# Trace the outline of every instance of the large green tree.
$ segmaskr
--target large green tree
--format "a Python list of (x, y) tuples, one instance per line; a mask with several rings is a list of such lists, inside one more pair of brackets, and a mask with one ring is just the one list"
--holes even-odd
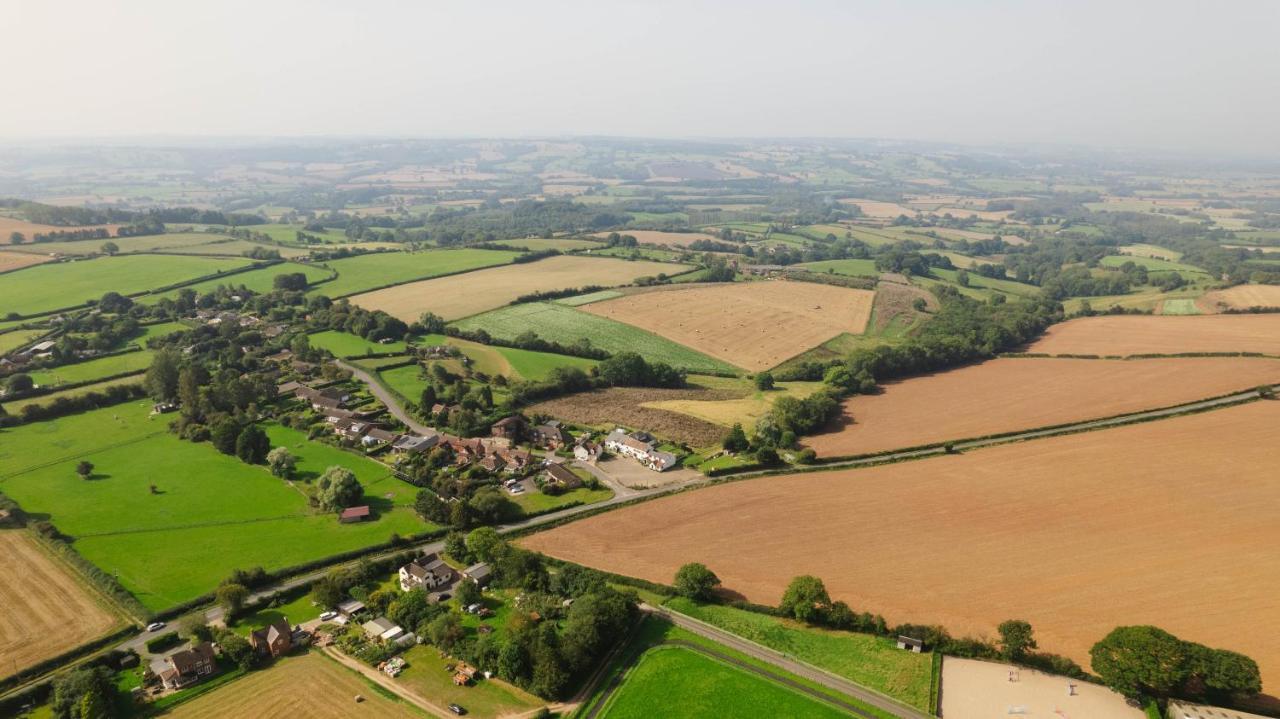
[(271, 449), (270, 441), (264, 430), (254, 424), (250, 424), (240, 431), (236, 439), (235, 450), (236, 456), (246, 463), (251, 464), (260, 464), (264, 462)]
[(350, 470), (340, 466), (331, 466), (322, 474), (317, 483), (319, 490), (317, 498), (322, 508), (330, 511), (334, 511), (355, 505), (360, 501), (363, 495), (363, 488)]
[(700, 563), (687, 563), (679, 568), (675, 576), (674, 585), (677, 593), (683, 596), (697, 600), (708, 600), (712, 598), (715, 589), (721, 582), (717, 575), (704, 565)]
[(1108, 686), (1127, 696), (1137, 696), (1144, 693), (1165, 698), (1189, 676), (1190, 666), (1185, 644), (1175, 636), (1154, 626), (1125, 626), (1116, 628), (1090, 649), (1092, 668)]
[(831, 599), (821, 579), (810, 575), (803, 575), (793, 579), (785, 591), (779, 606), (780, 611), (802, 621), (811, 622), (820, 620), (831, 606)]
[(1023, 620), (1008, 620), (1001, 623), (997, 628), (1001, 638), (1000, 646), (1002, 658), (1011, 661), (1020, 661), (1029, 651), (1038, 648), (1030, 623)]

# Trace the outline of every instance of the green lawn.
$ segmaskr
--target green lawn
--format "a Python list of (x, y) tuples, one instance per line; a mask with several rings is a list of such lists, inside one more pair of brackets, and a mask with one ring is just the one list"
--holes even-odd
[(669, 719), (760, 716), (821, 718), (826, 717), (848, 717), (847, 712), (714, 658), (681, 646), (660, 646), (649, 650), (627, 674), (622, 685), (606, 704), (600, 716), (610, 719), (648, 719), (658, 714)]
[(1189, 298), (1182, 298), (1178, 299), (1167, 299), (1162, 303), (1160, 314), (1165, 315), (1199, 315), (1200, 311), (1196, 304), (1195, 299)]
[(287, 619), (291, 625), (296, 625), (317, 618), (322, 611), (321, 607), (312, 603), (309, 592), (304, 591), (292, 600), (278, 607), (264, 608), (236, 619), (234, 630), (239, 634), (247, 636), (254, 629), (263, 627), (282, 618)]
[(180, 322), (162, 322), (157, 324), (142, 326), (142, 334), (129, 340), (144, 348), (147, 346), (147, 343), (151, 338), (162, 337), (176, 332), (185, 331), (192, 328)]
[(402, 655), (409, 665), (394, 681), (400, 683), (439, 704), (455, 703), (465, 708), (470, 716), (480, 719), (490, 719), (502, 716), (523, 714), (544, 705), (544, 701), (505, 682), (481, 679), (471, 686), (456, 687), (452, 681), (452, 675), (445, 666), (456, 661), (441, 656), (439, 650), (424, 644), (412, 647)]
[(800, 266), (813, 272), (822, 273), (830, 272), (836, 274), (850, 276), (878, 277), (880, 272), (875, 268), (875, 260), (843, 259), (841, 260), (828, 260), (801, 264)]
[(203, 276), (225, 272), (246, 266), (250, 260), (164, 255), (128, 255), (37, 265), (4, 275), (0, 287), (0, 316), (13, 312), (29, 315), (82, 305), (89, 300), (96, 300), (109, 291), (132, 294)]
[(118, 246), (120, 254), (151, 252), (159, 250), (172, 251), (181, 251), (181, 249), (229, 239), (221, 234), (194, 233), (171, 233), (119, 238), (62, 241), (19, 246), (20, 251), (44, 254), (57, 253), (64, 255), (78, 255), (99, 254), (104, 243), (110, 241)]
[(344, 231), (339, 229), (327, 229), (317, 232), (305, 230), (302, 225), (276, 224), (265, 224), (245, 228), (252, 232), (266, 234), (274, 241), (297, 245), (297, 232), (302, 231), (309, 235), (320, 237), (324, 243), (346, 243), (350, 241), (346, 236)]
[(332, 330), (328, 330), (307, 336), (311, 346), (327, 350), (337, 357), (344, 358), (362, 356), (368, 354), (403, 353), (407, 351), (404, 341), (396, 341), (384, 344), (371, 341), (350, 333)]
[(254, 292), (263, 293), (272, 291), (274, 279), (277, 275), (301, 272), (306, 276), (309, 283), (315, 283), (328, 277), (333, 273), (314, 265), (286, 262), (259, 269), (236, 274), (222, 279), (213, 279), (158, 294), (139, 298), (142, 302), (153, 302), (165, 297), (176, 297), (181, 289), (192, 289), (201, 294), (211, 291), (222, 285), (238, 288), (242, 286)]
[(682, 597), (673, 597), (666, 602), (667, 607), (714, 625), (739, 636), (782, 652), (871, 688), (922, 709), (928, 709), (931, 678), (931, 657), (926, 654), (915, 654), (897, 649), (892, 641), (874, 635), (816, 629), (778, 618), (721, 605), (701, 605)]
[(30, 329), (28, 330), (16, 330), (0, 334), (0, 356), (34, 342), (37, 338), (49, 331), (42, 329)]
[(532, 514), (546, 512), (575, 503), (590, 504), (610, 499), (613, 495), (613, 491), (607, 488), (593, 489), (582, 487), (557, 496), (548, 495), (538, 491), (529, 491), (517, 496), (505, 495), (518, 505), (525, 514)]
[[(1041, 291), (1039, 287), (1010, 280), (995, 279), (982, 276), (975, 272), (967, 272), (970, 288), (987, 289), (1020, 296), (1029, 296), (1034, 295)], [(959, 287), (957, 279), (958, 271), (936, 268), (932, 268), (931, 272), (949, 283)]]
[(486, 267), (507, 264), (520, 253), (477, 249), (446, 249), (415, 252), (387, 252), (366, 254), (327, 262), (322, 265), (340, 273), (338, 278), (313, 289), (311, 294), (321, 294), (334, 298), (346, 296), (417, 279), (423, 279)]
[(154, 352), (148, 350), (142, 350), (122, 353), (47, 369), (35, 370), (29, 373), (38, 386), (54, 386), (75, 383), (113, 376), (129, 372), (136, 372), (148, 369)]
[(483, 329), (495, 337), (511, 339), (526, 331), (533, 331), (541, 338), (570, 345), (581, 339), (588, 339), (592, 345), (610, 352), (635, 351), (651, 360), (664, 361), (674, 366), (697, 371), (736, 372), (733, 367), (683, 346), (635, 327), (552, 303), (527, 303), (502, 308), (458, 321), (455, 326), (468, 331)]
[[(298, 431), (272, 425), (266, 428), (273, 441), (302, 456), (298, 469), (303, 477), (313, 476), (331, 464), (345, 465), (370, 487), (366, 499), (378, 516), (374, 521), (342, 526), (332, 514), (318, 514), (309, 509), (304, 486), (294, 487), (270, 475), (264, 467), (248, 465), (217, 452), (210, 445), (185, 442), (163, 431), (169, 417), (147, 419), (148, 403), (132, 403), (5, 431), (0, 442), (0, 489), (30, 512), (47, 514), (58, 529), (73, 538), (74, 546), (86, 559), (114, 575), (149, 608), (159, 610), (208, 592), (234, 568), (261, 566), (273, 570), (384, 542), (394, 531), (405, 536), (434, 529), (405, 506), (411, 499), (410, 486), (388, 478), (386, 467), (367, 459), (307, 440)], [(73, 469), (82, 457), (96, 465), (93, 479), (82, 481)], [(154, 483), (160, 493), (147, 490)]]

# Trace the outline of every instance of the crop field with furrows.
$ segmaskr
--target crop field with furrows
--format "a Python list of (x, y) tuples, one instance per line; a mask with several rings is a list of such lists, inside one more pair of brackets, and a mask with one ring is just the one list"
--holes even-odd
[(110, 290), (124, 295), (137, 293), (200, 277), (242, 268), (250, 264), (250, 260), (156, 255), (132, 255), (43, 264), (0, 275), (0, 316), (13, 312), (30, 315), (81, 305), (90, 300), (97, 300)]
[(114, 235), (119, 225), (103, 225), (68, 227), (39, 224), (8, 216), (0, 216), (0, 244), (12, 244), (11, 235), (15, 232), (23, 233), (25, 241), (24, 247), (32, 245), (35, 234), (46, 234), (54, 232), (106, 228), (110, 234)]
[(855, 611), (879, 612), (890, 622), (940, 623), (954, 635), (993, 636), (998, 623), (1013, 617), (1033, 624), (1041, 650), (1064, 654), (1088, 667), (1088, 648), (1118, 625), (1154, 624), (1188, 640), (1241, 652), (1258, 661), (1265, 687), (1280, 680), (1280, 613), (1273, 611), (1280, 581), (1274, 548), (1280, 537), (1274, 510), (1280, 497), (1275, 475), (1275, 426), (1280, 420), (1280, 401), (1257, 401), (1241, 406), (1124, 427), (1004, 445), (953, 455), (867, 468), (776, 476), (716, 485), (612, 511), (524, 538), (522, 546), (615, 573), (667, 583), (685, 562), (703, 562), (723, 580), (724, 588), (754, 602), (776, 605), (791, 578), (806, 573), (822, 577), (833, 599), (845, 600)]
[(614, 286), (630, 284), (640, 277), (673, 274), (689, 269), (685, 265), (579, 256), (556, 256), (532, 262), (402, 285), (355, 296), (351, 302), (368, 309), (379, 309), (407, 321), (412, 321), (429, 311), (449, 320), (467, 317), (500, 307), (528, 294), (589, 286)]
[(639, 353), (651, 361), (660, 361), (692, 371), (713, 372), (735, 372), (733, 366), (642, 329), (594, 315), (555, 303), (526, 303), (506, 307), (456, 322), (455, 326), (467, 331), (484, 330), (492, 336), (510, 340), (526, 332), (532, 332), (543, 339), (569, 345), (585, 340), (592, 346), (613, 353), (630, 351)]
[(22, 529), (2, 529), (0, 533), (0, 623), (0, 677), (8, 676), (24, 668), (58, 655), (104, 634), (122, 621), (104, 607), (102, 601), (70, 567), (40, 546), (39, 541)]
[(1203, 312), (1220, 312), (1230, 309), (1247, 309), (1255, 307), (1272, 308), (1280, 307), (1280, 285), (1261, 285), (1249, 284), (1235, 286), (1227, 289), (1211, 291), (1200, 298), (1196, 304)]
[(1181, 404), (1280, 382), (1280, 360), (1265, 358), (1181, 358), (1118, 360), (1005, 358), (887, 384), (879, 394), (853, 396), (843, 401), (843, 412), (832, 430), (804, 440), (822, 457), (857, 455), (1095, 419)]
[[(520, 254), (516, 252), (475, 249), (444, 249), (415, 252), (389, 252), (371, 253), (325, 262), (321, 265), (339, 273), (337, 278), (314, 289), (312, 294), (321, 294), (331, 298), (344, 297), (380, 288), (388, 288), (383, 292), (393, 292), (406, 286), (390, 287), (397, 284), (506, 264)], [(418, 319), (418, 313), (406, 320), (411, 321)]]
[(583, 306), (583, 311), (640, 328), (729, 363), (754, 371), (767, 369), (843, 333), (861, 333), (866, 329), (874, 297), (874, 292), (806, 282), (764, 281), (737, 283), (721, 283), (640, 293)]
[(1280, 356), (1280, 314), (1168, 316), (1107, 316), (1080, 318), (1050, 326), (1044, 336), (1027, 347), (1029, 352), (1055, 354), (1119, 355), (1236, 352), (1252, 352)]

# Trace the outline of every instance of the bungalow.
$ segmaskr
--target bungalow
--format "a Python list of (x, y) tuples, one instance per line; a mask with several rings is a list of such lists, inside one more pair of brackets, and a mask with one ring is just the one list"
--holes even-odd
[(399, 569), (399, 580), (402, 591), (408, 592), (417, 589), (435, 589), (442, 586), (447, 586), (452, 580), (454, 576), (453, 570), (435, 552), (417, 558)]
[(276, 391), (278, 396), (294, 395), (297, 396), (297, 391), (306, 387), (306, 386), (301, 383), (294, 381), (289, 381), (277, 385)]
[(23, 354), (30, 355), (39, 355), (37, 354), (48, 352), (56, 346), (56, 341), (51, 340), (47, 340), (35, 344), (23, 351)]
[(528, 423), (521, 415), (512, 415), (498, 421), (491, 426), (491, 434), (493, 437), (505, 439), (513, 441), (519, 441), (524, 435), (528, 428)]
[(567, 490), (575, 489), (583, 486), (583, 480), (562, 464), (552, 464), (548, 465), (544, 473), (549, 484), (553, 484)]
[(358, 415), (357, 413), (349, 410), (332, 407), (317, 406), (313, 403), (312, 407), (325, 417), (326, 423), (335, 424), (342, 419), (350, 419)]
[(370, 518), (370, 508), (367, 504), (344, 509), (339, 516), (340, 523), (356, 523), (364, 521)]
[(168, 656), (165, 661), (170, 667), (159, 675), (165, 689), (179, 689), (194, 683), (205, 677), (212, 675), (217, 669), (213, 644), (206, 641)]
[(378, 638), (390, 641), (394, 641), (406, 633), (401, 627), (385, 617), (378, 617), (361, 625), (367, 636), (371, 638)]
[(584, 437), (579, 440), (575, 446), (574, 451), (574, 455), (577, 460), (584, 462), (594, 463), (599, 457), (602, 452), (602, 448), (600, 444)]
[(292, 648), (292, 629), (286, 617), (282, 618), (264, 627), (250, 631), (249, 641), (252, 648), (262, 656), (278, 657), (289, 652)]
[(394, 442), (398, 437), (398, 435), (387, 430), (376, 427), (371, 427), (361, 439), (361, 443), (367, 447)]
[(482, 588), (488, 585), (492, 578), (492, 571), (488, 564), (482, 562), (473, 565), (463, 570), (462, 574), (464, 578), (473, 582)]
[(318, 394), (324, 398), (338, 402), (338, 406), (342, 406), (350, 400), (352, 396), (348, 390), (336, 387), (328, 387), (318, 390)]
[(568, 444), (572, 439), (559, 421), (553, 420), (533, 427), (531, 431), (532, 443), (541, 448), (548, 450), (555, 450)]
[(350, 418), (338, 419), (334, 424), (335, 432), (342, 437), (349, 440), (357, 440), (366, 434), (371, 427), (369, 423), (356, 420)]
[(420, 436), (409, 434), (402, 435), (393, 442), (392, 447), (393, 451), (405, 454), (424, 453), (428, 451), (439, 444), (441, 440), (441, 436), (435, 433), (425, 436)]

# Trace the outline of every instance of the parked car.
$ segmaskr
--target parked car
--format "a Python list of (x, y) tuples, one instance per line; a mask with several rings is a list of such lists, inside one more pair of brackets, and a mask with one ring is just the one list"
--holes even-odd
[(455, 703), (450, 703), (448, 707), (450, 711), (457, 715), (465, 715), (467, 712), (467, 710), (461, 706)]
[(158, 621), (149, 624), (145, 627), (147, 632), (153, 632), (158, 631), (166, 626), (166, 622)]
[(322, 621), (329, 621), (333, 619), (338, 616), (336, 611), (325, 611), (320, 614), (318, 618)]

